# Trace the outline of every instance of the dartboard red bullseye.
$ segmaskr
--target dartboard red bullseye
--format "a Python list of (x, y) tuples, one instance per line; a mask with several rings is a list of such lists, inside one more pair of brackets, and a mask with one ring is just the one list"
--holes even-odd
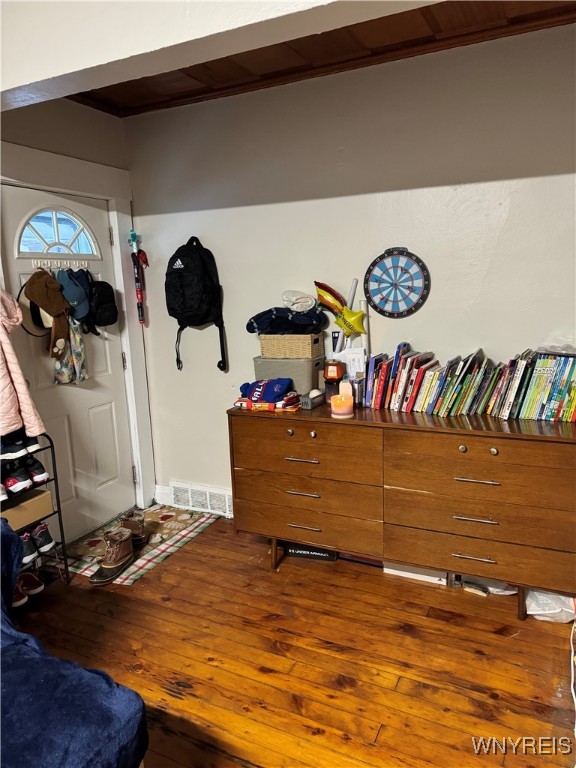
[(367, 300), (372, 308), (381, 315), (391, 318), (402, 318), (414, 313), (422, 307), (429, 295), (431, 284), (430, 274), (427, 267), (419, 257), (402, 247), (388, 249), (371, 263), (366, 272), (364, 280), (364, 292)]

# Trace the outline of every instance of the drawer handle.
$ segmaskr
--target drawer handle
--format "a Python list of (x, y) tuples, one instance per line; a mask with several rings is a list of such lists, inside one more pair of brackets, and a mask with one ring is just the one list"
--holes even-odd
[(286, 462), (287, 461), (305, 463), (316, 464), (320, 464), (320, 461), (315, 459), (304, 459), (292, 457), (285, 457)]
[(463, 477), (454, 477), (454, 480), (461, 482), (481, 484), (489, 485), (494, 486), (500, 486), (501, 484), (500, 482), (489, 480), (482, 480), (474, 479)]
[(496, 564), (496, 561), (490, 558), (486, 558), (470, 556), (459, 553), (452, 553), (452, 556), (457, 558), (476, 561), (481, 562), (492, 564)]
[(300, 525), (291, 523), (287, 523), (287, 526), (293, 528), (307, 530), (315, 532), (321, 532), (322, 529), (317, 527), (311, 526)]
[(321, 498), (320, 494), (316, 493), (311, 493), (299, 492), (295, 490), (289, 490), (285, 493), (292, 495), (308, 497), (313, 498)]
[(292, 429), (287, 429), (286, 431), (289, 436), (293, 436), (294, 434), (294, 430)]
[(483, 524), (498, 525), (498, 522), (491, 519), (484, 519), (476, 518), (460, 515), (453, 515), (453, 519), (457, 520), (473, 522), (484, 523)]
[(490, 454), (495, 456), (499, 454), (499, 450), (497, 448), (493, 447), (491, 448), (490, 449)]

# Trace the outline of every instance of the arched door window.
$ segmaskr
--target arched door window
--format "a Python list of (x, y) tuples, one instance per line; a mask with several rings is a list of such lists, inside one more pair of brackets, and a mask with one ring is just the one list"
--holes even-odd
[(20, 253), (49, 254), (72, 254), (76, 256), (97, 256), (96, 241), (86, 224), (74, 215), (66, 211), (53, 209), (44, 209), (34, 214), (23, 227), (18, 246)]

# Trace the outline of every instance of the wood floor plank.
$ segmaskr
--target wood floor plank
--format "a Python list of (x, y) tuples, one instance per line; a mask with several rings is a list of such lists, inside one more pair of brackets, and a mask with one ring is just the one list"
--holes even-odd
[[(225, 624), (221, 624), (219, 637), (214, 636), (215, 628), (206, 633), (194, 628), (196, 644), (207, 644), (208, 653), (218, 644), (220, 649), (229, 648), (233, 657), (251, 652), (245, 646), (264, 648), (266, 653), (280, 654), (292, 660), (299, 660), (317, 666), (332, 669), (336, 655), (341, 663), (343, 654), (355, 670), (355, 674), (363, 677), (364, 671), (359, 673), (357, 666), (369, 667), (370, 675), (375, 667), (388, 674), (390, 667), (396, 669), (399, 663), (403, 665), (403, 674), (417, 677), (428, 681), (441, 679), (453, 686), (456, 671), (467, 680), (469, 692), (490, 695), (492, 688), (487, 686), (499, 684), (502, 703), (512, 707), (520, 708), (524, 714), (537, 717), (546, 716), (548, 702), (539, 701), (542, 696), (540, 680), (518, 668), (516, 679), (511, 681), (497, 678), (496, 684), (483, 667), (469, 666), (470, 659), (466, 658), (464, 664), (456, 664), (454, 654), (448, 660), (428, 654), (425, 643), (418, 651), (416, 661), (411, 661), (412, 651), (390, 647), (390, 641), (363, 650), (340, 642), (341, 637), (327, 636), (316, 624), (308, 626), (308, 635), (288, 633), (283, 627), (279, 634), (275, 626), (278, 619), (274, 618), (273, 622), (251, 621), (250, 626), (268, 639), (264, 646), (253, 639), (256, 635), (241, 634), (247, 625), (246, 613), (251, 609), (247, 606), (240, 606), (240, 629), (234, 629), (230, 643), (223, 640)], [(177, 620), (178, 612), (174, 596), (171, 604), (174, 610), (171, 619), (165, 626), (172, 632), (178, 632), (172, 620)], [(123, 603), (120, 611), (125, 621), (130, 617), (129, 611)], [(381, 654), (394, 654), (393, 661), (381, 658)], [(179, 590), (187, 588), (178, 586), (172, 594), (179, 594)], [(301, 632), (304, 625), (299, 621), (296, 628)], [(512, 685), (515, 692), (505, 695)], [(238, 605), (228, 606), (230, 610), (238, 609)], [(517, 696), (518, 691), (526, 693), (524, 697)], [(276, 663), (271, 665), (275, 670), (279, 667)], [(460, 686), (464, 686), (462, 679), (458, 678)], [(198, 614), (204, 615), (205, 607)], [(139, 621), (140, 617), (136, 616), (135, 621)], [(195, 619), (193, 615), (187, 621)]]
[[(379, 569), (344, 560), (328, 563), (286, 558), (277, 570), (270, 569), (269, 546), (261, 537), (234, 534), (231, 521), (219, 520), (131, 586), (91, 587), (85, 577), (75, 576), (69, 588), (56, 581), (24, 608), (17, 625), (37, 636), (51, 652), (103, 670), (143, 695), (148, 714), (150, 746), (145, 768), (432, 768), (479, 768), (483, 765), (518, 768), (546, 766), (545, 756), (474, 753), (472, 736), (568, 738), (572, 733), (574, 717), (569, 690), (569, 627), (517, 620), (515, 598), (483, 600), (459, 591), (385, 575)], [(570, 765), (563, 755), (553, 764)]]

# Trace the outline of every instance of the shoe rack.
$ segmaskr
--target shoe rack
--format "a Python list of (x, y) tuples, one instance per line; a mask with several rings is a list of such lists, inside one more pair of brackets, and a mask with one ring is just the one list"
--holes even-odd
[[(2, 503), (1, 516), (7, 519), (12, 529), (19, 535), (33, 529), (43, 521), (56, 517), (58, 522), (59, 538), (51, 549), (45, 552), (37, 551), (36, 556), (29, 562), (22, 565), (22, 572), (31, 569), (42, 570), (50, 561), (54, 563), (56, 570), (66, 583), (70, 583), (70, 575), (62, 515), (57, 467), (54, 443), (49, 434), (45, 433), (38, 437), (39, 448), (27, 452), (27, 456), (19, 457), (24, 460), (28, 456), (48, 455), (50, 459), (51, 471), (47, 478), (39, 482), (33, 482), (31, 487), (8, 494), (8, 499)], [(7, 462), (2, 458), (2, 466)], [(9, 459), (13, 463), (19, 459)]]

